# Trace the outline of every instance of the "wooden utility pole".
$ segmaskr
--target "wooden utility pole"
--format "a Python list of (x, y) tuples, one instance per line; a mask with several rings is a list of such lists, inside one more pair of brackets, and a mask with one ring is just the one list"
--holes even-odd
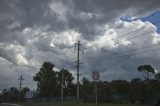
[(79, 72), (80, 60), (80, 51), (84, 52), (82, 51), (85, 51), (80, 48), (81, 44), (80, 43), (80, 39), (77, 44), (76, 42), (75, 44), (75, 48), (77, 51), (77, 62), (76, 60), (77, 66), (77, 102), (79, 102), (79, 74), (80, 76)]

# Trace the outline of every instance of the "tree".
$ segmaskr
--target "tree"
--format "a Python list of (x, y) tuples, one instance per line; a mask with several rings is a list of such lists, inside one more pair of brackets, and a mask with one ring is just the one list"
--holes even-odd
[(82, 80), (82, 84), (80, 86), (80, 90), (81, 94), (80, 92), (80, 97), (83, 98), (83, 102), (91, 101), (89, 102), (93, 101), (94, 93), (94, 83), (89, 81), (88, 79), (84, 78)]
[(100, 81), (102, 80), (98, 81), (97, 86), (98, 90), (97, 88), (98, 94), (98, 98), (99, 100), (97, 101), (104, 102), (108, 102), (112, 101), (111, 96), (111, 84), (110, 83), (106, 81)]
[(10, 96), (11, 102), (15, 101), (13, 102), (18, 101), (19, 92), (17, 88), (13, 87), (12, 86), (9, 90), (10, 92)]
[(33, 80), (37, 82), (37, 90), (40, 96), (52, 96), (54, 95), (56, 90), (55, 91), (56, 87), (56, 79), (57, 81), (56, 77), (56, 73), (57, 72), (53, 71), (54, 66), (55, 65), (50, 62), (44, 62), (41, 67), (39, 72), (36, 74), (35, 75), (33, 78)]
[(53, 70), (54, 66), (55, 65), (49, 62), (44, 62), (41, 67), (39, 72), (33, 77), (33, 80), (37, 82), (37, 90), (39, 94), (39, 96), (47, 97), (50, 96), (54, 96), (59, 97), (61, 93), (62, 73), (63, 75), (63, 84), (64, 96), (73, 96), (75, 92), (74, 91), (74, 84), (71, 82), (75, 79), (74, 78), (70, 72), (66, 69), (63, 69), (58, 72)]
[(154, 76), (155, 78), (156, 79), (160, 81), (160, 73), (158, 73)]
[[(72, 89), (74, 85), (73, 85), (72, 81), (73, 83), (74, 78), (70, 72), (66, 69), (65, 70), (64, 68), (59, 71), (61, 72), (57, 72), (57, 86), (61, 87), (61, 83), (63, 82), (64, 95), (65, 97), (65, 95), (70, 96), (75, 94), (72, 94), (76, 92), (72, 92), (75, 90)], [(63, 78), (62, 77), (63, 74)], [(63, 81), (61, 80), (63, 79)]]
[(23, 87), (21, 91), (20, 90), (21, 94), (20, 92), (21, 97), (21, 101), (24, 101), (25, 99), (26, 92), (30, 91), (31, 90), (27, 87)]
[(130, 83), (129, 94), (129, 100), (133, 103), (139, 102), (143, 102), (145, 100), (146, 94), (146, 88), (145, 90), (146, 86), (144, 82), (144, 81), (138, 78), (133, 78), (135, 79), (132, 79)]
[(151, 65), (142, 65), (137, 68), (139, 72), (143, 72), (145, 74), (144, 77), (144, 78), (148, 80), (151, 79), (151, 75), (155, 74), (155, 72), (154, 67), (153, 69)]
[(10, 100), (10, 94), (9, 89), (3, 89), (2, 92), (2, 99), (3, 97), (2, 102), (9, 102)]

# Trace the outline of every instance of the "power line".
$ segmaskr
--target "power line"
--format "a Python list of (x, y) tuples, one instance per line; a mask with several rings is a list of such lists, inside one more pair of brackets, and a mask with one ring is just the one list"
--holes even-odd
[[(138, 31), (144, 28), (144, 27), (139, 28), (141, 29), (137, 29), (133, 31), (131, 31), (129, 32), (118, 36), (117, 38), (121, 38), (125, 36)], [(106, 42), (113, 41), (115, 39), (108, 39), (110, 40), (106, 40)], [(104, 44), (104, 42), (102, 43), (97, 44), (97, 45)], [(87, 47), (86, 49), (92, 48), (92, 45), (91, 47)]]
[[(89, 72), (85, 73), (81, 73), (84, 75), (88, 75), (92, 73), (93, 72)], [(155, 48), (157, 49), (153, 49), (154, 51), (158, 51), (160, 48)], [(100, 73), (107, 71), (105, 69), (104, 71), (100, 71)], [(154, 52), (152, 51), (147, 51), (150, 52)], [(97, 61), (96, 60), (96, 62), (97, 62)], [(114, 63), (114, 62), (113, 61), (113, 63)]]
[[(140, 30), (144, 28), (145, 27), (141, 27), (141, 28), (135, 30), (122, 35), (121, 35), (118, 37), (116, 38), (120, 38), (128, 35), (132, 33)], [(63, 59), (60, 59), (61, 61), (65, 61), (65, 63), (70, 62)], [(134, 36), (129, 39), (132, 39), (140, 36), (138, 35), (139, 36)], [(107, 40), (109, 41), (113, 40), (112, 38), (111, 40)], [(156, 24), (158, 23), (154, 22), (152, 23), (156, 23)], [(104, 43), (100, 43), (98, 44), (102, 44)], [(70, 51), (68, 54), (70, 55)], [(117, 43), (115, 44), (120, 44), (118, 43)], [(91, 48), (90, 46), (89, 48)], [(159, 21), (158, 20), (158, 22), (159, 22)], [(147, 31), (147, 33), (148, 33), (148, 32)], [(66, 50), (65, 49), (65, 51), (66, 51)], [(67, 60), (68, 60), (68, 59), (67, 58)]]
[[(134, 49), (134, 50), (129, 51), (129, 52), (128, 51), (124, 51), (120, 53), (123, 53), (124, 52), (127, 53), (127, 54), (119, 55), (118, 57), (121, 57), (121, 56), (127, 55), (128, 53), (139, 52), (138, 50), (147, 49), (147, 48), (153, 47), (154, 45), (144, 46), (145, 47), (139, 48), (139, 49)], [(100, 57), (104, 57), (104, 58), (111, 58), (111, 57), (104, 57), (104, 56), (109, 56), (114, 54), (108, 54), (109, 55), (99, 56), (99, 57), (96, 57), (96, 58), (94, 57), (94, 58), (89, 58), (89, 59), (95, 59)], [(139, 35), (138, 36), (134, 36), (128, 39), (132, 39), (140, 36)], [(158, 49), (159, 50), (160, 48), (157, 48), (152, 50), (157, 50)], [(152, 32), (152, 31), (146, 32), (146, 33)], [(84, 74), (89, 74), (89, 73), (84, 73)], [(94, 61), (97, 62), (97, 60)], [(148, 49), (149, 51), (150, 49)], [(117, 55), (116, 53), (115, 55)], [(92, 62), (94, 62), (93, 60)], [(133, 51), (133, 52), (130, 52)], [(118, 44), (118, 43), (117, 43)], [(146, 51), (146, 50), (145, 50)], [(127, 53), (128, 52), (128, 53)]]
[[(128, 32), (124, 34), (122, 34), (115, 38), (117, 39), (122, 38), (131, 34), (135, 32), (139, 31), (144, 28), (146, 27), (142, 27), (133, 31)], [(155, 22), (152, 23), (151, 21), (152, 24), (159, 24), (160, 22), (160, 21), (157, 21)], [(105, 42), (113, 41), (115, 39), (110, 39)], [(90, 47), (84, 48), (87, 49), (92, 48), (92, 46)], [(104, 42), (102, 43), (97, 44), (97, 45), (104, 44)], [(153, 32), (152, 30), (151, 32)]]
[[(65, 65), (67, 63), (68, 64), (68, 63), (72, 63), (72, 62), (70, 62), (71, 61), (66, 58), (66, 57), (63, 56), (63, 57), (61, 56), (61, 57), (58, 57), (57, 54), (54, 56), (59, 59), (60, 61), (65, 62)], [(62, 59), (62, 58), (65, 58), (65, 59)], [(65, 60), (66, 59), (66, 60)]]
[[(150, 46), (145, 46), (141, 48), (138, 49), (146, 49), (148, 47), (152, 47), (154, 45), (148, 45)], [(108, 55), (98, 56), (100, 57), (114, 55), (112, 54), (106, 54)], [(141, 37), (139, 35), (137, 36), (132, 37), (132, 40), (134, 38)], [(99, 57), (95, 57), (93, 58), (89, 58), (87, 59), (92, 59), (97, 58)], [(132, 51), (139, 50), (137, 49), (133, 49), (135, 50), (130, 50)], [(129, 51), (124, 51), (120, 53), (126, 52), (125, 53)], [(117, 43), (115, 44), (119, 44), (121, 43)], [(148, 33), (147, 31), (145, 34)], [(129, 40), (131, 39), (126, 39)], [(151, 30), (150, 32), (152, 32)], [(141, 33), (141, 35), (142, 35), (142, 34)]]
[[(140, 30), (144, 28), (145, 27), (141, 27), (141, 28), (135, 30), (124, 34), (117, 37), (118, 38), (120, 38), (128, 35), (132, 33)], [(73, 60), (69, 60), (65, 57), (67, 60), (65, 60), (57, 56), (57, 58), (58, 58), (62, 61), (66, 61), (64, 62), (68, 64), (68, 62), (72, 63), (71, 62), (69, 62)], [(143, 35), (141, 34), (136, 36), (132, 36), (129, 38), (126, 39), (128, 40), (133, 39), (139, 37), (141, 36), (139, 35)], [(148, 31), (150, 32), (142, 33), (144, 34), (149, 33), (154, 31)], [(112, 41), (114, 39), (109, 39), (111, 40), (106, 40), (108, 41)], [(69, 55), (71, 55), (71, 52), (68, 52)], [(104, 43), (100, 43), (98, 45), (102, 44)], [(117, 44), (121, 44), (119, 43), (114, 43)], [(87, 48), (91, 48), (93, 47), (89, 47)], [(64, 50), (67, 51), (69, 49)], [(158, 24), (155, 22), (154, 22), (154, 23)], [(157, 22), (159, 22), (158, 20)], [(67, 52), (66, 51), (66, 53), (67, 53)], [(63, 57), (64, 57), (64, 56), (63, 55)], [(68, 57), (69, 57), (69, 56), (68, 55)]]
[[(111, 57), (103, 57), (103, 56), (100, 56), (103, 57), (103, 60), (104, 58), (108, 58), (109, 59), (109, 58), (112, 58), (113, 56), (121, 57), (126, 55), (129, 55), (129, 53), (134, 53), (134, 52), (142, 52), (142, 49), (140, 48), (140, 49), (132, 50), (133, 52), (129, 52), (125, 54), (119, 55), (116, 54)], [(154, 48), (154, 49), (147, 49), (153, 47), (153, 45), (146, 46), (142, 48), (146, 50), (143, 50), (143, 51), (146, 51), (148, 54), (149, 52), (158, 51), (160, 49), (160, 47), (157, 48)], [(87, 75), (90, 74), (92, 72), (82, 73), (83, 75)], [(97, 62), (98, 60), (95, 60), (91, 62)], [(104, 71), (101, 71), (101, 72), (104, 72)], [(113, 61), (112, 63), (114, 63)], [(147, 48), (147, 47), (149, 47)], [(141, 51), (140, 51), (141, 50)], [(94, 58), (95, 59), (95, 58)]]
[[(108, 58), (108, 59), (113, 57), (114, 56), (120, 57), (131, 54), (132, 53), (140, 52), (144, 51), (142, 52), (150, 50), (152, 50), (153, 49), (148, 49), (149, 48), (154, 47), (154, 45), (148, 45), (150, 46), (146, 46), (142, 48), (135, 49), (133, 50), (120, 52), (119, 54), (124, 53), (126, 54), (118, 55), (117, 54), (117, 53), (105, 55), (97, 57), (92, 58), (91, 57), (89, 61), (95, 62), (94, 61), (95, 59), (96, 62), (98, 58), (99, 59), (103, 57), (104, 60), (104, 58)], [(160, 48), (156, 48), (154, 49), (153, 50), (154, 50), (160, 49)], [(152, 52), (154, 51), (150, 51)], [(93, 58), (94, 60), (92, 60)], [(144, 49), (145, 50), (143, 50), (143, 49)], [(108, 57), (105, 57), (106, 56)]]
[[(66, 49), (63, 51), (66, 52), (66, 56), (68, 57), (73, 56), (72, 52), (70, 52), (70, 49)], [(66, 60), (70, 61), (74, 61), (70, 59), (65, 57), (66, 59)], [(66, 51), (68, 50), (68, 52)]]
[[(145, 50), (148, 52), (146, 53), (153, 52), (153, 50), (156, 51), (160, 50), (160, 46), (159, 48), (151, 49)], [(120, 57), (125, 55), (129, 55), (128, 54), (124, 54), (122, 55), (117, 56)], [(83, 74), (87, 75), (91, 73), (90, 72), (86, 73)], [(102, 71), (100, 72), (105, 72), (106, 70)], [(91, 61), (94, 62), (98, 62), (96, 61)], [(104, 61), (103, 63), (105, 63)], [(113, 61), (113, 63), (114, 63), (114, 62)]]

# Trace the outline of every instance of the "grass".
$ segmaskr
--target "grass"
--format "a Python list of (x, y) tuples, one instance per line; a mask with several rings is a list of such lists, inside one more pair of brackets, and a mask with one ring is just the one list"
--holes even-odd
[[(23, 106), (95, 106), (95, 104), (91, 103), (82, 103), (78, 104), (74, 103), (22, 103)], [(147, 105), (133, 104), (99, 104), (96, 106), (149, 106), (151, 105)]]

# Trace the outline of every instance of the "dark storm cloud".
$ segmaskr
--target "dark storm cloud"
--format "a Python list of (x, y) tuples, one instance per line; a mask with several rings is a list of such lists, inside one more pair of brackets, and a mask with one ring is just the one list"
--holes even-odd
[[(73, 51), (73, 49), (67, 49), (74, 47), (74, 43), (79, 39), (83, 40), (86, 48), (90, 47), (90, 49), (83, 55), (81, 59), (85, 61), (81, 68), (81, 73), (87, 73), (91, 74), (94, 69), (101, 70), (103, 75), (102, 80), (111, 80), (115, 78), (128, 78), (132, 75), (131, 71), (135, 71), (137, 66), (146, 62), (151, 63), (156, 67), (158, 62), (155, 57), (159, 57), (159, 54), (151, 54), (146, 56), (145, 60), (137, 53), (133, 54), (129, 54), (125, 57), (111, 57), (111, 59), (106, 59), (103, 57), (97, 59), (99, 60), (88, 61), (87, 57), (97, 57), (106, 54), (113, 54), (137, 48), (137, 46), (144, 46), (146, 42), (152, 45), (153, 35), (152, 38), (149, 33), (146, 39), (127, 40), (128, 42), (121, 39), (117, 39), (117, 37), (127, 32), (135, 30), (139, 28), (139, 26), (146, 27), (139, 32), (146, 32), (147, 28), (156, 30), (156, 28), (152, 25), (138, 21), (134, 22), (137, 24), (131, 23), (120, 22), (118, 26), (114, 21), (117, 20), (119, 21), (119, 18), (123, 16), (128, 15), (132, 17), (142, 16), (147, 14), (159, 7), (160, 1), (158, 0), (11, 0), (0, 0), (0, 71), (2, 74), (0, 76), (6, 78), (2, 82), (0, 79), (0, 85), (7, 86), (8, 82), (13, 83), (10, 78), (23, 74), (31, 79), (33, 76), (39, 69), (41, 65), (44, 61), (50, 61), (54, 63), (58, 68), (66, 67), (74, 72), (74, 62), (76, 55)], [(33, 87), (32, 83), (28, 81), (28, 86)], [(136, 32), (134, 34), (130, 34), (130, 36), (134, 36), (140, 33)], [(124, 44), (115, 45), (115, 42), (119, 42)], [(109, 39), (113, 41), (110, 42), (106, 41)], [(133, 76), (137, 75), (136, 71)], [(134, 59), (131, 58), (133, 55)], [(138, 55), (140, 57), (135, 57)], [(144, 55), (145, 53), (140, 54)]]
[[(103, 18), (105, 18), (111, 20), (109, 19), (117, 18), (115, 17), (120, 15), (120, 14), (128, 9), (132, 9), (133, 7), (134, 11), (133, 12), (129, 11), (132, 13), (139, 15), (138, 13), (141, 13), (140, 16), (143, 9), (143, 13), (149, 11), (153, 11), (155, 9), (160, 7), (159, 2), (160, 4), (160, 1), (158, 0), (131, 0), (133, 1), (127, 0), (74, 0), (75, 6), (77, 9), (78, 10), (88, 12), (96, 12), (94, 13), (99, 12), (104, 13), (103, 15), (107, 16)], [(134, 13), (135, 12), (137, 13)]]
[(160, 7), (160, 1), (158, 0), (74, 0), (76, 10), (74, 11), (82, 11), (84, 12), (93, 14), (93, 16), (88, 22), (80, 20), (77, 19), (69, 18), (70, 22), (70, 24), (69, 22), (70, 27), (79, 27), (80, 32), (82, 32), (87, 39), (92, 39), (94, 35), (96, 35), (102, 31), (102, 30), (99, 29), (95, 27), (98, 26), (102, 25), (107, 22), (108, 23), (110, 23), (116, 19), (122, 17), (122, 15), (138, 16), (152, 11)]
[(54, 15), (50, 14), (49, 9), (49, 2), (50, 4), (51, 0), (37, 0), (39, 1), (33, 0), (15, 0), (11, 1), (7, 0), (1, 0), (0, 3), (0, 24), (0, 29), (1, 37), (0, 41), (5, 41), (12, 42), (15, 40), (17, 40), (23, 44), (25, 38), (21, 35), (17, 35), (12, 32), (19, 31), (20, 31), (27, 27), (38, 26), (44, 26), (49, 25), (51, 26), (50, 29), (55, 31), (59, 31), (64, 30), (66, 26), (65, 23), (58, 21), (56, 15)]
[[(132, 1), (128, 0), (80, 0), (74, 0), (72, 1), (70, 0), (66, 2), (65, 0), (34, 0), (12, 0), (14, 1), (1, 0), (0, 8), (1, 18), (4, 21), (1, 20), (1, 30), (5, 30), (5, 26), (10, 24), (18, 20), (19, 24), (20, 24), (19, 29), (31, 26), (44, 26), (49, 24), (51, 27), (47, 30), (61, 31), (67, 28), (67, 27), (72, 28), (78, 28), (81, 33), (83, 33), (83, 36), (88, 39), (92, 39), (94, 35), (96, 35), (102, 31), (102, 29), (97, 27), (107, 22), (109, 23), (122, 16), (123, 15), (132, 15), (130, 16), (140, 15), (143, 13), (152, 11), (153, 10), (158, 7), (159, 7), (160, 1), (158, 0), (136, 0)], [(69, 9), (71, 10), (67, 11), (66, 18), (68, 22), (66, 23), (62, 21), (59, 20), (57, 14), (53, 13), (53, 15), (50, 10), (49, 4), (53, 3), (51, 2), (61, 2), (64, 6), (68, 7), (64, 9)], [(88, 16), (88, 19), (85, 18)]]
[(63, 26), (64, 26), (62, 22), (58, 21), (56, 15), (54, 15), (50, 14), (49, 9), (49, 3), (51, 3), (51, 0), (37, 0), (39, 1), (33, 0), (27, 0), (25, 1), (20, 1), (19, 5), (17, 7), (22, 11), (23, 15), (23, 22), (24, 26), (28, 27), (29, 26), (43, 26), (48, 25), (48, 24), (52, 26), (51, 28), (56, 31), (56, 30), (60, 30), (64, 28)]

